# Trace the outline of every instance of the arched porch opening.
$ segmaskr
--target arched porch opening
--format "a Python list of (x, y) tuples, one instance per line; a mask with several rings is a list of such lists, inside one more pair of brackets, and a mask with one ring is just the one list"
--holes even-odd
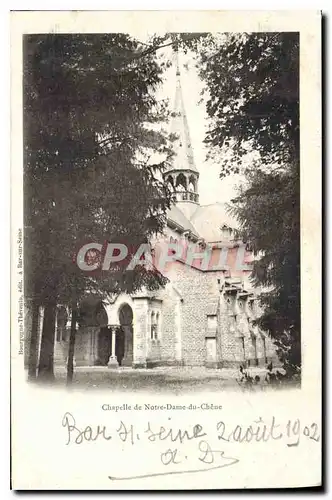
[(90, 363), (100, 365), (107, 365), (111, 352), (111, 333), (108, 327), (108, 316), (101, 298), (93, 296), (91, 296), (84, 299), (81, 303), (79, 309), (79, 316), (80, 336), (86, 339), (87, 344), (86, 347), (89, 352)]
[(130, 305), (125, 303), (119, 307), (118, 314), (120, 327), (119, 332), (116, 339), (116, 355), (118, 362), (120, 366), (132, 366), (133, 360), (133, 343), (134, 339), (133, 324), (133, 311)]

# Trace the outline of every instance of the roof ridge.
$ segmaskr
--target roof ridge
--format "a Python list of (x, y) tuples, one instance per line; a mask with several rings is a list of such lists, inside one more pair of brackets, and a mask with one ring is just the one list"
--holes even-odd
[(214, 205), (224, 205), (228, 203), (226, 202), (215, 202), (207, 204), (203, 205), (201, 205), (197, 208), (203, 208)]

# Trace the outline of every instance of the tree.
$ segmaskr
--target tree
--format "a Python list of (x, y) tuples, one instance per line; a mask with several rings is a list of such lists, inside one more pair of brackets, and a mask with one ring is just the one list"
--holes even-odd
[(242, 236), (244, 240), (250, 242), (251, 248), (256, 256), (261, 256), (254, 261), (252, 277), (254, 284), (265, 289), (260, 295), (260, 301), (264, 311), (257, 322), (258, 326), (271, 334), (275, 341), (278, 354), (289, 374), (294, 373), (301, 364), (300, 319), (300, 244), (299, 240), (300, 230), (300, 185), (297, 172), (276, 172), (268, 173), (257, 170), (248, 174), (248, 187), (243, 187), (230, 209), (240, 222)]
[[(132, 291), (144, 285), (152, 288), (165, 284), (164, 278), (154, 270), (135, 269), (131, 273), (113, 272), (82, 273), (73, 261), (73, 255), (80, 246), (88, 241), (121, 241), (134, 246), (147, 241), (151, 235), (161, 230), (165, 221), (165, 211), (169, 206), (170, 194), (155, 174), (167, 166), (171, 153), (168, 137), (163, 131), (156, 131), (150, 126), (168, 118), (165, 102), (158, 103), (154, 97), (154, 91), (160, 82), (164, 63), (158, 61), (154, 52), (148, 52), (135, 40), (124, 34), (106, 35), (49, 35), (29, 35), (25, 39), (24, 94), (24, 124), (25, 134), (24, 183), (25, 261), (25, 295), (33, 297), (35, 306), (44, 305), (45, 309), (39, 370), (39, 377), (53, 378), (54, 323), (55, 305), (60, 300), (71, 304), (73, 294), (78, 298), (88, 289), (98, 292), (121, 290)], [(164, 157), (158, 162), (148, 161), (156, 155)], [(30, 370), (31, 377), (35, 372), (33, 365)], [(33, 340), (30, 348), (35, 349)]]
[[(259, 153), (260, 163), (269, 169), (279, 167), (283, 169), (290, 165), (299, 165), (299, 33), (249, 33), (227, 35), (202, 47), (200, 55), (200, 76), (206, 82), (207, 112), (210, 119), (210, 125), (205, 141), (210, 147), (211, 154), (221, 160), (221, 176), (239, 172), (244, 157), (253, 152)], [(232, 153), (223, 159), (220, 154), (226, 151)]]
[(206, 83), (207, 111), (211, 123), (205, 141), (210, 146), (210, 155), (221, 162), (221, 177), (233, 173), (245, 173), (246, 181), (230, 207), (231, 213), (239, 220), (243, 239), (248, 241), (257, 258), (254, 263), (253, 276), (254, 284), (268, 288), (259, 296), (264, 311), (258, 321), (259, 326), (271, 333), (286, 368), (292, 371), (301, 364), (300, 340), (300, 234), (299, 131), (299, 37), (297, 33), (228, 34), (201, 49), (200, 56), (201, 69), (200, 74)]

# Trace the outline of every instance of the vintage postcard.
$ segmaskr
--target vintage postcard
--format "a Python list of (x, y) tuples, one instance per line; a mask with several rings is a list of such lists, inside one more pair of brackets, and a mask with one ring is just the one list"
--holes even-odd
[(314, 11), (106, 11), (16, 12), (11, 13), (11, 85), (12, 257), (11, 366), (12, 488), (16, 490), (179, 490), (320, 487), (322, 483), (321, 356), (321, 13)]

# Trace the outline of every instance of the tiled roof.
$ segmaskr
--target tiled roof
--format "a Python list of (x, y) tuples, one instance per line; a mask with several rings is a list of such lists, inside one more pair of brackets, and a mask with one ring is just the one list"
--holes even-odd
[(189, 230), (197, 236), (198, 236), (198, 234), (194, 226), (193, 225), (177, 205), (173, 204), (170, 210), (167, 215), (168, 220), (170, 220), (174, 222), (178, 225), (185, 230)]
[(208, 242), (216, 242), (221, 241), (221, 226), (226, 226), (235, 229), (238, 227), (238, 222), (227, 213), (226, 204), (220, 203), (214, 203), (214, 204), (203, 206), (199, 206), (192, 216), (190, 221), (195, 228), (197, 233)]

